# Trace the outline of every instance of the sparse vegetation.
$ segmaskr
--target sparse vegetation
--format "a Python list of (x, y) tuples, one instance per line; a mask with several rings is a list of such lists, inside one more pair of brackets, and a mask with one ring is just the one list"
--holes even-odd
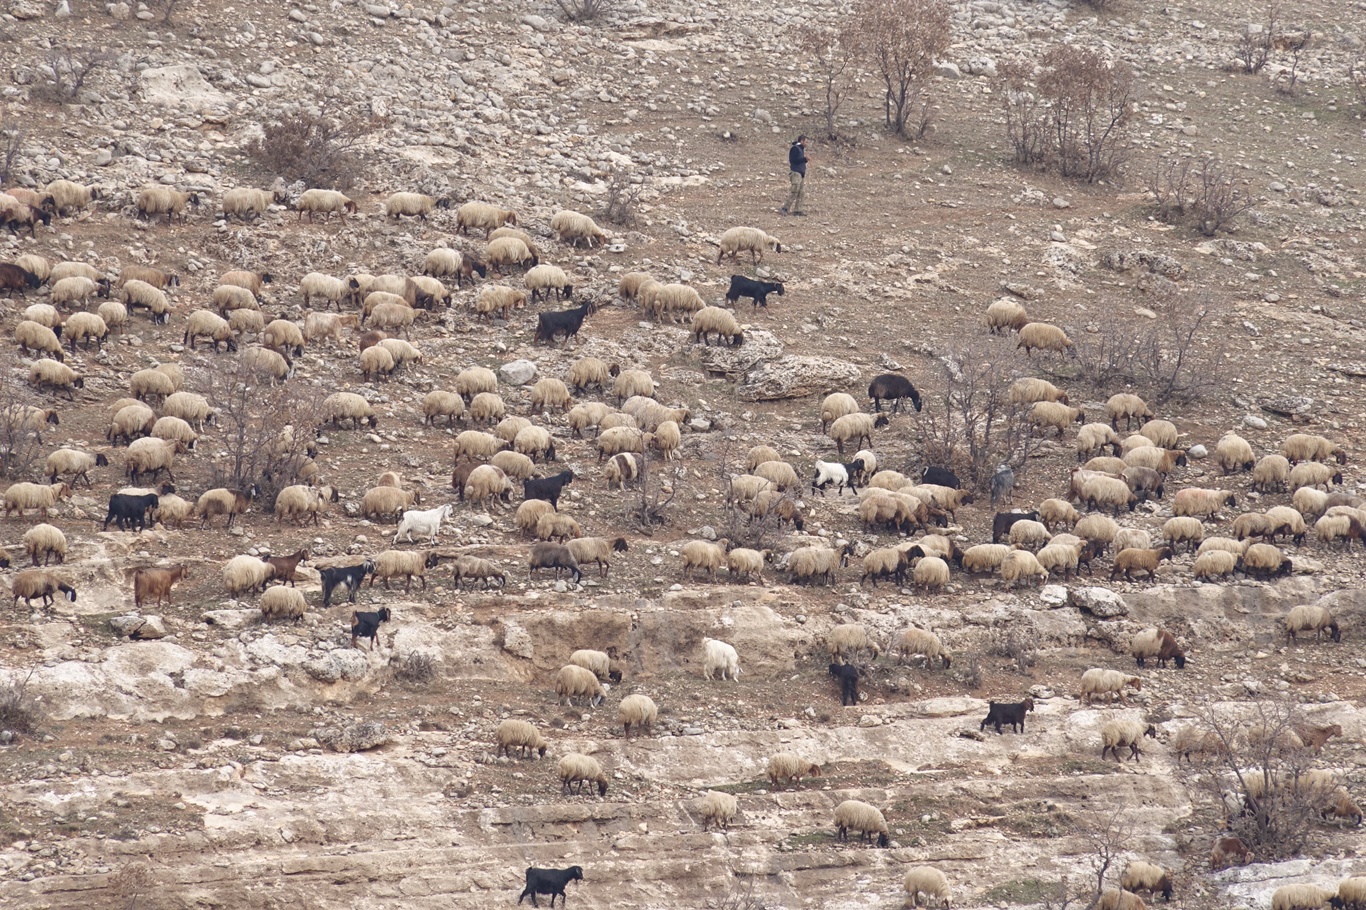
[(860, 0), (853, 8), (846, 40), (862, 49), (863, 56), (884, 88), (884, 117), (886, 127), (896, 135), (913, 139), (923, 138), (931, 123), (932, 105), (931, 92), (934, 63), (943, 56), (952, 39), (950, 8), (944, 0)]
[(26, 131), (10, 116), (0, 112), (0, 185), (6, 186), (11, 185), (11, 178), (14, 172), (15, 165), (26, 138)]
[(841, 27), (812, 23), (803, 26), (798, 34), (798, 41), (816, 81), (824, 119), (826, 135), (830, 140), (839, 139), (837, 117), (853, 86), (851, 78), (857, 58), (856, 26), (851, 22)]
[(283, 113), (262, 126), (262, 135), (248, 142), (243, 151), (256, 167), (271, 177), (283, 177), (287, 183), (301, 181), (311, 188), (327, 188), (345, 191), (352, 189), (363, 176), (365, 161), (361, 152), (366, 143), (386, 125), (383, 118), (347, 109), (334, 99), (324, 99)]
[(401, 681), (412, 686), (421, 686), (429, 684), (436, 680), (439, 674), (436, 662), (430, 653), (423, 651), (410, 651), (396, 670), (394, 675)]
[(114, 57), (109, 53), (98, 49), (65, 44), (53, 47), (48, 52), (46, 64), (41, 71), (43, 81), (33, 87), (31, 93), (34, 98), (41, 101), (64, 104), (78, 101), (81, 92), (92, 77), (111, 63)]
[(611, 223), (623, 226), (633, 225), (637, 221), (640, 199), (644, 190), (644, 184), (633, 182), (629, 171), (621, 167), (614, 167), (611, 172), (602, 214), (605, 220)]
[(1148, 188), (1156, 203), (1158, 217), (1169, 224), (1187, 220), (1203, 235), (1212, 237), (1223, 231), (1231, 231), (1234, 220), (1259, 204), (1261, 199), (1240, 186), (1217, 158), (1206, 156), (1196, 161), (1183, 158), (1171, 158), (1159, 161), (1150, 177)]
[(1271, 0), (1266, 5), (1261, 23), (1246, 23), (1238, 33), (1235, 46), (1235, 55), (1244, 72), (1248, 74), (1259, 74), (1268, 61), (1272, 52), (1274, 38), (1281, 19), (1281, 0)]
[(33, 418), (29, 408), (35, 407), (29, 388), (18, 378), (21, 374), (16, 364), (6, 362), (0, 370), (0, 478), (10, 481), (35, 480), (39, 462), (45, 455), (45, 447), (41, 436), (46, 424)]
[(617, 0), (556, 0), (557, 5), (567, 21), (576, 23), (589, 22), (594, 22), (615, 11), (618, 6)]
[(28, 691), (28, 685), (32, 677), (32, 670), (21, 680), (0, 682), (0, 732), (7, 732), (16, 736), (31, 736), (37, 728), (40, 717), (40, 711), (37, 701)]

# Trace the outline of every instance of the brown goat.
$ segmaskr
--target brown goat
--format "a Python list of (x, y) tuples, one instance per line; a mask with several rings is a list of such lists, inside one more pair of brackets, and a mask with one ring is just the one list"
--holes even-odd
[(1337, 724), (1319, 726), (1295, 726), (1295, 732), (1307, 748), (1311, 750), (1315, 755), (1319, 754), (1329, 738), (1344, 735), (1341, 726)]
[(140, 608), (144, 602), (154, 597), (159, 607), (164, 599), (167, 604), (171, 603), (171, 590), (175, 583), (188, 575), (188, 570), (184, 565), (173, 568), (141, 568), (136, 570), (133, 576), (135, 599), (135, 605)]
[(262, 560), (272, 568), (267, 581), (274, 580), (289, 584), (292, 588), (295, 583), (295, 572), (300, 563), (309, 559), (310, 555), (307, 549), (301, 549), (293, 554), (283, 557), (268, 557)]

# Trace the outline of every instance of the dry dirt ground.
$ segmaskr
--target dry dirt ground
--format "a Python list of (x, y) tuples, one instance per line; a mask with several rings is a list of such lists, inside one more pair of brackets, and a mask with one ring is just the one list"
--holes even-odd
[[(882, 467), (913, 473), (922, 463), (916, 426), (942, 404), (946, 360), (969, 354), (1001, 364), (1001, 376), (1050, 375), (1093, 414), (1117, 388), (1075, 383), (1072, 363), (1016, 354), (1013, 339), (987, 337), (981, 312), (1006, 292), (1084, 344), (1118, 314), (1135, 323), (1209, 305), (1215, 315), (1195, 345), (1211, 381), (1200, 398), (1163, 405), (1189, 447), (1236, 428), (1262, 455), (1292, 432), (1324, 433), (1349, 451), (1344, 490), (1361, 488), (1362, 195), (1363, 107), (1346, 80), (1365, 3), (1298, 3), (1285, 24), (1314, 30), (1297, 95), (1226, 67), (1246, 9), (1206, 0), (1150, 8), (1122, 0), (1110, 11), (1016, 2), (955, 4), (953, 63), (1037, 53), (1064, 39), (1099, 46), (1135, 65), (1141, 92), (1124, 181), (1087, 187), (1010, 166), (989, 78), (940, 79), (938, 126), (918, 145), (886, 137), (871, 81), (848, 102), (844, 142), (814, 141), (806, 219), (780, 218), (786, 141), (818, 128), (817, 105), (790, 38), (799, 11), (769, 4), (628, 10), (610, 25), (565, 29), (550, 9), (412, 5), (382, 19), (363, 6), (187, 3), (169, 28), (73, 1), (72, 18), (24, 1), (0, 27), (11, 52), (3, 122), (28, 131), (15, 173), (101, 183), (112, 198), (4, 251), (90, 261), (105, 271), (148, 260), (184, 276), (168, 326), (139, 317), (102, 353), (67, 357), (88, 380), (73, 402), (32, 395), (62, 417), (43, 443), (105, 451), (109, 409), (134, 370), (170, 359), (184, 364), (188, 388), (204, 391), (221, 356), (179, 348), (184, 323), (230, 267), (273, 272), (264, 310), (301, 321), (297, 284), (304, 273), (416, 272), (427, 249), (448, 243), (480, 253), (444, 209), (425, 222), (385, 220), (380, 205), (405, 188), (505, 203), (603, 306), (567, 351), (532, 345), (536, 306), (493, 324), (473, 320), (470, 290), (412, 332), (425, 361), (384, 383), (362, 383), (354, 342), (307, 349), (291, 382), (317, 397), (340, 388), (365, 393), (382, 417), (377, 432), (327, 430), (317, 464), (344, 497), (316, 529), (280, 526), (261, 503), (234, 528), (99, 532), (106, 497), (121, 485), (122, 451), (51, 518), (71, 542), (61, 573), (80, 597), (0, 615), (0, 673), (40, 700), (37, 730), (0, 746), (0, 905), (19, 907), (483, 908), (511, 902), (527, 865), (585, 868), (570, 897), (586, 908), (901, 906), (904, 869), (930, 862), (949, 874), (958, 908), (1037, 906), (1060, 879), (1086, 877), (1094, 844), (1084, 828), (1124, 807), (1123, 859), (1145, 858), (1175, 871), (1178, 907), (1268, 907), (1274, 886), (1366, 872), (1359, 829), (1316, 825), (1301, 859), (1208, 874), (1207, 855), (1221, 815), (1197, 773), (1180, 770), (1165, 741), (1203, 710), (1247, 711), (1256, 694), (1291, 698), (1315, 721), (1344, 728), (1317, 762), (1366, 795), (1359, 557), (1314, 543), (1290, 549), (1297, 574), (1271, 583), (1196, 584), (1183, 554), (1149, 583), (1108, 583), (1108, 556), (1093, 580), (1122, 594), (1124, 612), (1109, 617), (963, 574), (939, 595), (860, 585), (857, 563), (829, 587), (797, 587), (775, 566), (761, 583), (685, 582), (677, 551), (689, 538), (745, 532), (726, 507), (725, 480), (753, 444), (773, 444), (804, 476), (832, 447), (819, 430), (818, 401), (829, 390), (862, 395), (871, 376), (899, 367), (926, 393), (926, 414), (900, 414), (873, 439)], [(525, 389), (500, 387), (509, 409), (550, 427), (575, 480), (561, 504), (591, 534), (630, 539), (605, 579), (588, 572), (581, 588), (529, 577), (510, 509), (458, 508), (440, 543), (498, 560), (509, 577), (503, 592), (455, 591), (445, 567), (413, 593), (365, 588), (357, 606), (394, 610), (375, 652), (349, 650), (347, 603), (324, 611), (314, 573), (301, 582), (312, 611), (297, 625), (263, 625), (223, 593), (218, 567), (251, 548), (329, 556), (385, 550), (393, 527), (359, 519), (355, 507), (381, 471), (393, 467), (433, 505), (448, 501), (453, 431), (422, 426), (420, 400), (466, 367), (528, 358), (553, 377), (584, 353), (653, 372), (661, 399), (704, 421), (653, 479), (675, 491), (661, 525), (643, 528), (630, 517), (639, 494), (607, 491), (591, 440), (570, 439), (562, 415), (530, 415)], [(785, 243), (769, 262), (787, 293), (741, 321), (775, 335), (788, 354), (835, 358), (856, 366), (859, 380), (794, 399), (751, 402), (706, 370), (685, 328), (658, 325), (612, 297), (618, 274), (634, 268), (693, 284), (717, 303), (734, 268), (715, 264), (715, 237), (735, 224), (761, 225)], [(282, 210), (248, 226), (216, 221), (222, 188), (271, 183), (240, 151), (260, 121), (323, 84), (391, 118), (355, 193), (362, 217), (313, 226)], [(1130, 668), (1128, 636), (1154, 623), (1176, 632), (1192, 658), (1184, 671), (1147, 668), (1135, 709), (1162, 728), (1139, 764), (1100, 761), (1099, 727), (1114, 711), (1080, 704), (1077, 679), (1088, 666)], [(1210, 240), (1154, 219), (1142, 178), (1162, 155), (1217, 153), (1262, 204), (1229, 235)], [(936, 630), (956, 656), (949, 671), (878, 661), (856, 707), (840, 708), (823, 646), (832, 624), (859, 621), (886, 640), (911, 623)], [(575, 251), (548, 238), (549, 215), (562, 206), (596, 213), (610, 164), (628, 162), (647, 188), (635, 225), (612, 228), (613, 250)], [(108, 47), (118, 56), (85, 105), (56, 106), (29, 94), (53, 43)], [(108, 620), (133, 608), (126, 570), (150, 563), (191, 567), (172, 605), (156, 609), (171, 636), (151, 643), (117, 639)], [(807, 536), (770, 529), (762, 542), (780, 555), (807, 543), (853, 540), (861, 552), (896, 541), (860, 527), (853, 496), (802, 496)], [(626, 675), (596, 710), (555, 704), (553, 674), (579, 647), (613, 648)], [(1194, 458), (1159, 502), (1121, 520), (1157, 533), (1180, 486), (1228, 487), (1256, 509), (1290, 502)], [(162, 180), (208, 190), (186, 224), (138, 224), (128, 205), (137, 186)], [(1330, 595), (1344, 629), (1343, 643), (1283, 645), (1279, 621), (1289, 607)], [(890, 850), (835, 843), (830, 811), (846, 797), (879, 805), (892, 828)], [(225, 100), (154, 107), (144, 69), (195, 63)], [(1065, 493), (1072, 433), (1018, 467), (1017, 505)], [(570, 750), (594, 754), (611, 776), (606, 798), (561, 795), (555, 762)], [(537, 762), (494, 758), (494, 727), (509, 716), (535, 721), (552, 744)], [(988, 701), (1032, 694), (1039, 706), (1024, 735), (976, 735)], [(175, 472), (187, 499), (211, 487), (225, 442), (212, 429)], [(774, 789), (763, 772), (769, 755), (784, 748), (822, 763), (822, 777)], [(614, 706), (628, 692), (650, 694), (662, 712), (651, 734), (624, 739)], [(733, 641), (745, 672), (737, 683), (701, 679), (702, 637)], [(741, 813), (728, 832), (702, 831), (697, 800), (709, 788), (738, 794)], [(358, 722), (383, 724), (385, 744), (355, 753), (323, 748), (329, 730)], [(992, 509), (982, 500), (959, 511), (953, 531), (964, 546), (990, 540)], [(30, 516), (2, 522), (15, 574)], [(7, 327), (47, 291), (4, 302)], [(10, 344), (5, 367), (22, 381), (29, 365)], [(1026, 673), (1011, 656), (1022, 641), (1037, 646)], [(1276, 411), (1296, 397), (1311, 400), (1294, 421)]]

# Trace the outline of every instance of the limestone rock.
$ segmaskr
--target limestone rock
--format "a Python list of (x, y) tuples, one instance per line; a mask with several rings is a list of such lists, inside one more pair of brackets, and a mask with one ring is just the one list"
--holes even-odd
[(744, 344), (734, 347), (725, 345), (697, 346), (701, 366), (706, 373), (723, 375), (729, 377), (739, 377), (762, 363), (780, 358), (785, 350), (782, 342), (771, 332), (761, 329), (750, 329), (745, 332)]
[(1071, 594), (1072, 604), (1082, 610), (1100, 618), (1110, 618), (1128, 614), (1128, 608), (1122, 597), (1109, 589), (1095, 586), (1089, 586), (1073, 590)]
[(174, 65), (144, 70), (140, 76), (143, 100), (154, 105), (172, 107), (184, 107), (198, 111), (215, 107), (226, 107), (232, 102), (230, 97), (212, 87), (196, 67), (189, 65)]
[(161, 639), (165, 637), (168, 633), (160, 617), (131, 614), (110, 618), (110, 626), (117, 635), (137, 641)]
[(357, 752), (370, 750), (384, 745), (390, 741), (391, 737), (383, 723), (374, 721), (368, 721), (348, 725), (337, 728), (327, 728), (317, 731), (316, 737), (319, 742), (338, 752)]
[(737, 389), (738, 398), (747, 401), (762, 401), (802, 397), (846, 388), (857, 383), (861, 373), (855, 364), (833, 358), (813, 356), (784, 356), (779, 359), (763, 363), (751, 370)]
[(524, 359), (518, 359), (502, 365), (499, 369), (499, 377), (503, 382), (513, 386), (521, 386), (526, 385), (534, 381), (538, 373), (538, 369), (535, 363)]

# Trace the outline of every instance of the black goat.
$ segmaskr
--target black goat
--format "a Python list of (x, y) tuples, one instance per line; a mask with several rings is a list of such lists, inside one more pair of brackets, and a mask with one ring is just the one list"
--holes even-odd
[(873, 379), (868, 390), (868, 395), (874, 402), (876, 411), (880, 411), (881, 400), (885, 399), (892, 402), (891, 411), (895, 413), (899, 412), (901, 399), (909, 397), (918, 413), (922, 408), (921, 396), (908, 379), (898, 374), (881, 374)]
[[(160, 497), (156, 494), (139, 495), (116, 493), (110, 496), (107, 516), (104, 521), (102, 530), (107, 530), (110, 521), (114, 521), (118, 530), (129, 530), (135, 522), (138, 530), (145, 530), (147, 523), (147, 513), (158, 506)], [(125, 529), (125, 521), (130, 526)]]
[(323, 594), (323, 607), (328, 608), (331, 604), (331, 596), (335, 588), (340, 585), (349, 588), (349, 603), (355, 603), (358, 589), (366, 576), (374, 571), (374, 562), (368, 559), (358, 565), (320, 569)]
[(596, 307), (594, 301), (587, 301), (583, 305), (571, 310), (542, 313), (538, 315), (538, 323), (534, 338), (535, 342), (553, 343), (554, 337), (558, 334), (564, 334), (566, 346), (570, 338), (575, 338), (586, 317), (594, 312)]
[(1003, 735), (1002, 727), (1004, 723), (1011, 725), (1013, 732), (1023, 733), (1025, 729), (1025, 717), (1026, 713), (1033, 711), (1035, 706), (1031, 698), (1027, 697), (1020, 703), (1005, 703), (989, 702), (989, 715), (980, 723), (979, 732), (983, 731), (988, 724), (993, 724), (998, 735)]
[(572, 470), (566, 470), (549, 478), (529, 478), (524, 480), (524, 499), (539, 499), (550, 502), (553, 508), (557, 509), (558, 500), (564, 487), (575, 479)]
[(996, 513), (993, 520), (993, 543), (998, 543), (1009, 534), (1010, 530), (1017, 521), (1027, 520), (1038, 521), (1038, 511), (1016, 512)]
[(560, 896), (562, 908), (566, 899), (565, 888), (572, 881), (583, 880), (582, 868), (578, 866), (574, 866), (561, 870), (529, 867), (526, 871), (526, 885), (518, 901), (519, 906), (525, 897), (531, 896), (533, 907), (538, 907), (536, 894), (551, 894), (553, 909), (555, 896)]
[(374, 650), (378, 637), (380, 624), (388, 621), (391, 617), (391, 611), (386, 607), (376, 612), (353, 612), (351, 620), (351, 648), (356, 648), (358, 638), (369, 638), (371, 642), (370, 650)]
[(841, 687), (842, 706), (858, 705), (858, 684), (859, 672), (856, 666), (850, 664), (836, 663), (830, 663), (828, 673), (840, 681)]
[(735, 305), (742, 296), (751, 298), (755, 309), (761, 306), (767, 307), (767, 295), (774, 292), (779, 296), (784, 296), (784, 285), (780, 282), (767, 282), (750, 279), (741, 275), (732, 275), (730, 285), (725, 298), (728, 304)]
[(958, 489), (961, 483), (958, 477), (949, 469), (936, 466), (927, 466), (921, 469), (921, 482), (925, 484), (933, 484)]
[(36, 275), (16, 265), (6, 263), (0, 265), (0, 290), (7, 291), (24, 291), (40, 287), (42, 282)]

